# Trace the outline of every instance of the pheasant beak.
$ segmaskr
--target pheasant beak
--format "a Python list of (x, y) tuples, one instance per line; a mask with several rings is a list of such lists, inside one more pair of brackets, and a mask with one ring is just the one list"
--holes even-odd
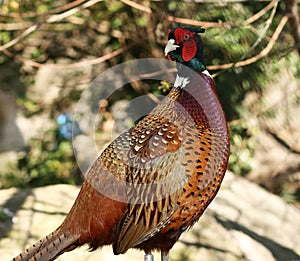
[(173, 44), (175, 43), (175, 40), (174, 39), (170, 39), (167, 44), (164, 51), (166, 57), (168, 54), (169, 53), (175, 50), (180, 46), (178, 45)]

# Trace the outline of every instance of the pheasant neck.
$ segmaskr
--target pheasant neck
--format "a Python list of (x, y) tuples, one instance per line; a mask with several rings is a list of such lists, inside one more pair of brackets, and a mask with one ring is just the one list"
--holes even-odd
[(189, 114), (197, 125), (201, 128), (209, 128), (227, 135), (227, 127), (224, 113), (221, 106), (216, 92), (215, 85), (211, 76), (206, 70), (197, 72), (186, 66), (182, 65), (178, 67), (178, 71), (174, 85), (175, 89), (180, 92), (177, 100)]
[(187, 66), (194, 70), (194, 71), (198, 72), (202, 72), (206, 70), (205, 66), (199, 59), (195, 58), (192, 59), (192, 60), (188, 62)]
[[(182, 71), (185, 66), (191, 69), (194, 71), (198, 72), (202, 72), (206, 70), (204, 63), (197, 58), (194, 58), (187, 62), (182, 61), (182, 62), (177, 64), (177, 66), (178, 72)], [(183, 64), (184, 66), (182, 66)]]
[(195, 73), (202, 73), (212, 78), (212, 77), (206, 69), (204, 65), (196, 58), (193, 59), (187, 63), (181, 64), (183, 63), (177, 63), (177, 67), (178, 71), (174, 85), (176, 87), (184, 88), (185, 87), (190, 83), (190, 79), (194, 77)]

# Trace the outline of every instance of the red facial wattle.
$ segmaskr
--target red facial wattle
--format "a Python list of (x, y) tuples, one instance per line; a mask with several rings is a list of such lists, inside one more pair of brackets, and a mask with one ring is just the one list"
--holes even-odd
[(196, 54), (197, 50), (197, 48), (196, 43), (194, 39), (193, 39), (188, 40), (190, 41), (184, 42), (182, 49), (182, 57), (185, 62), (187, 62), (194, 58)]
[(177, 28), (174, 33), (175, 34), (176, 44), (180, 44), (181, 43), (183, 44), (182, 49), (182, 57), (185, 62), (187, 62), (194, 58), (196, 54), (197, 50), (197, 47), (196, 42), (194, 38), (194, 32), (189, 32), (191, 31), (181, 28)]

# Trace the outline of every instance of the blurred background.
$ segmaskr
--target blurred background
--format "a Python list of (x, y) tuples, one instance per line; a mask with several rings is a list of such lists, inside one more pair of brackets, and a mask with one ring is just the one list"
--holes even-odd
[[(82, 93), (98, 75), (114, 65), (140, 58), (164, 58), (163, 49), (167, 41), (167, 28), (175, 25), (198, 26), (206, 28), (206, 32), (202, 35), (206, 64), (215, 81), (222, 104), (227, 116), (231, 137), (231, 152), (229, 168), (233, 173), (259, 185), (268, 191), (279, 196), (287, 203), (300, 208), (300, 63), (299, 59), (300, 51), (299, 0), (250, 1), (238, 0), (152, 1), (112, 0), (108, 1), (92, 0), (88, 1), (46, 0), (28, 1), (0, 0), (0, 190), (15, 188), (27, 189), (60, 183), (81, 185), (82, 176), (74, 156), (70, 131), (73, 126), (80, 143), (84, 133), (79, 127), (72, 125), (72, 114)], [(141, 95), (148, 95), (152, 102), (156, 102), (154, 95), (166, 95), (170, 85), (165, 82), (144, 81), (128, 84), (107, 99), (98, 101), (97, 144), (101, 151), (111, 139), (111, 133), (116, 124), (114, 111), (119, 111), (123, 103)], [(11, 218), (5, 207), (0, 208), (0, 224)], [(130, 114), (125, 111), (121, 118), (132, 125)], [(8, 235), (4, 228), (2, 235)]]

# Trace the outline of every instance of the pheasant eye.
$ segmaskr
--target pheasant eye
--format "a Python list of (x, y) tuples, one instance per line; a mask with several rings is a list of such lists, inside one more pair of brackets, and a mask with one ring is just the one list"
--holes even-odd
[(187, 41), (190, 37), (191, 36), (187, 33), (185, 33), (184, 36), (184, 41)]

